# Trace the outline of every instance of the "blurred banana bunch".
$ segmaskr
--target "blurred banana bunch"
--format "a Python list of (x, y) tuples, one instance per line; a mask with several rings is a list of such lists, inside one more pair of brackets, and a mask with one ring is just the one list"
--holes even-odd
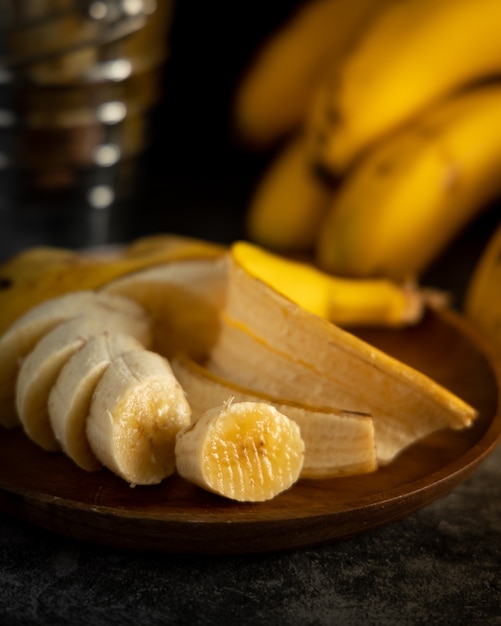
[(314, 0), (304, 3), (261, 49), (239, 83), (234, 104), (234, 126), (240, 138), (254, 150), (265, 150), (274, 155), (249, 202), (246, 232), (251, 240), (282, 253), (305, 253), (320, 268), (337, 276), (390, 278), (397, 281), (418, 280), (427, 268), (486, 206), (501, 195), (501, 48), (499, 42), (500, 0)]

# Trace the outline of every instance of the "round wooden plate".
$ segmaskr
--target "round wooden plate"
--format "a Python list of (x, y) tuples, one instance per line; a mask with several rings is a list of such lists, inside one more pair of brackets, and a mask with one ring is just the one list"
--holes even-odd
[(344, 539), (406, 516), (447, 493), (472, 472), (501, 439), (501, 411), (499, 395), (500, 362), (488, 356), (482, 341), (461, 317), (450, 311), (430, 312), (419, 326), (402, 330), (373, 329), (353, 332), (427, 374), (471, 403), (481, 412), (473, 428), (460, 432), (450, 431), (438, 433), (411, 447), (389, 465), (372, 474), (325, 480), (301, 480), (287, 492), (266, 503), (244, 504), (227, 501), (187, 483), (175, 475), (157, 486), (132, 488), (106, 470), (90, 473), (81, 470), (62, 454), (44, 452), (29, 441), (19, 429), (0, 432), (0, 508), (4, 513), (67, 536), (115, 547), (176, 553), (219, 554), (236, 554), (278, 551)]

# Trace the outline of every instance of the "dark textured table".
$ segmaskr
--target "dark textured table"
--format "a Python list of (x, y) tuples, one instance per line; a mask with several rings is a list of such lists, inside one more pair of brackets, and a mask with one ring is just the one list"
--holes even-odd
[(7, 519), (0, 519), (0, 622), (6, 626), (17, 624), (125, 625), (130, 624), (273, 624), (280, 625), (463, 624), (471, 626), (501, 624), (501, 450), (499, 446), (471, 477), (445, 497), (403, 520), (343, 542), (285, 553), (235, 557), (210, 557), (156, 555), (124, 552), (80, 543)]
[[(468, 479), (443, 498), (404, 519), (346, 541), (284, 553), (240, 556), (206, 557), (133, 553), (80, 543), (0, 515), (0, 625), (78, 625), (220, 624), (224, 623), (285, 625), (462, 624), (472, 626), (501, 624), (501, 450), (499, 446)], [(11, 172), (0, 173), (0, 260), (27, 246), (45, 244), (78, 247), (127, 241), (142, 235), (163, 231), (195, 235), (226, 243), (243, 234), (242, 217), (254, 183), (266, 161), (228, 146), (226, 130), (230, 85), (246, 57), (238, 43), (250, 50), (251, 42), (236, 31), (219, 29), (220, 47), (213, 47), (214, 33), (204, 29), (210, 14), (215, 25), (225, 12), (210, 9), (204, 19), (177, 33), (172, 60), (166, 75), (166, 99), (154, 118), (154, 145), (134, 167), (134, 191), (107, 211), (92, 211), (83, 203), (85, 182), (71, 194), (42, 198), (19, 185)], [(500, 211), (495, 208), (459, 239), (425, 278), (428, 283), (451, 290), (459, 307), (469, 273)], [(234, 11), (233, 22), (241, 24), (251, 15)], [(182, 2), (181, 18), (189, 22), (189, 2)], [(286, 2), (276, 4), (276, 19)], [(203, 59), (192, 51), (204, 49)], [(261, 28), (271, 27), (272, 17)]]

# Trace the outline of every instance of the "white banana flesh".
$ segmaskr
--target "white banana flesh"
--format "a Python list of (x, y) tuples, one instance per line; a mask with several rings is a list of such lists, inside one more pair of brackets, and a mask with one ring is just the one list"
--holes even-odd
[(299, 427), (304, 444), (304, 461), (301, 473), (301, 478), (326, 478), (345, 475), (366, 473), (376, 470), (377, 466), (374, 425), (371, 415), (332, 409), (324, 409), (276, 399), (271, 396), (246, 389), (217, 376), (202, 366), (185, 357), (179, 357), (172, 362), (172, 367), (176, 377), (186, 392), (192, 411), (192, 419), (196, 422), (206, 411), (223, 404), (228, 397), (232, 397), (234, 402), (267, 402), (296, 423)]
[(93, 397), (86, 427), (87, 437), (90, 446), (100, 463), (132, 485), (148, 485), (158, 483), (175, 471), (175, 439), (179, 431), (190, 424), (191, 412), (184, 391), (174, 376), (168, 361), (157, 353), (141, 349), (126, 353), (112, 361), (97, 384)]
[(269, 500), (292, 486), (299, 479), (304, 457), (304, 445), (298, 425), (268, 403), (252, 402), (232, 402), (230, 397), (223, 405), (212, 408), (178, 436), (175, 449), (178, 474), (187, 480), (207, 490), (237, 501), (258, 502)]
[(145, 328), (145, 319), (139, 319), (124, 312), (114, 312), (108, 308), (95, 307), (83, 316), (71, 319), (57, 326), (43, 337), (23, 361), (18, 374), (16, 388), (16, 408), (22, 426), (29, 438), (46, 450), (54, 451), (60, 448), (50, 422), (48, 404), (50, 392), (55, 384), (61, 370), (70, 357), (74, 354), (93, 336), (104, 331), (115, 332), (117, 328), (129, 335), (143, 338)]
[(102, 467), (88, 443), (86, 432), (86, 425), (95, 388), (110, 363), (126, 352), (143, 348), (140, 342), (132, 336), (121, 333), (106, 331), (89, 339), (64, 365), (49, 395), (48, 404), (49, 419), (55, 436), (63, 452), (80, 467), (88, 471), (95, 471)]
[(16, 411), (15, 391), (16, 381), (22, 360), (30, 353), (42, 337), (61, 323), (95, 309), (121, 312), (137, 320), (137, 328), (135, 332), (144, 345), (148, 346), (151, 341), (151, 331), (146, 314), (136, 302), (121, 296), (104, 293), (98, 293), (89, 290), (68, 293), (62, 296), (50, 299), (29, 310), (0, 336), (0, 426), (10, 428), (20, 425), (19, 417)]

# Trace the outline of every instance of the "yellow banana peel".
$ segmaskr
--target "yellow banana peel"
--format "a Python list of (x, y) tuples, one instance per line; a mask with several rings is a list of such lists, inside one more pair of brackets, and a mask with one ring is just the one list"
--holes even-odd
[(0, 335), (19, 317), (30, 308), (43, 301), (67, 292), (98, 288), (121, 276), (131, 273), (143, 268), (176, 260), (195, 258), (212, 258), (222, 255), (226, 249), (222, 246), (198, 239), (168, 234), (164, 234), (140, 239), (122, 248), (87, 253), (58, 248), (41, 246), (24, 250), (0, 266)]
[(339, 325), (401, 326), (416, 323), (420, 320), (427, 305), (432, 302), (435, 306), (446, 303), (446, 295), (434, 290), (421, 289), (413, 283), (400, 284), (388, 279), (354, 279), (339, 277), (319, 270), (310, 263), (296, 260), (274, 253), (254, 244), (244, 241), (232, 243), (230, 251), (236, 263), (251, 275), (261, 280), (309, 312)]

